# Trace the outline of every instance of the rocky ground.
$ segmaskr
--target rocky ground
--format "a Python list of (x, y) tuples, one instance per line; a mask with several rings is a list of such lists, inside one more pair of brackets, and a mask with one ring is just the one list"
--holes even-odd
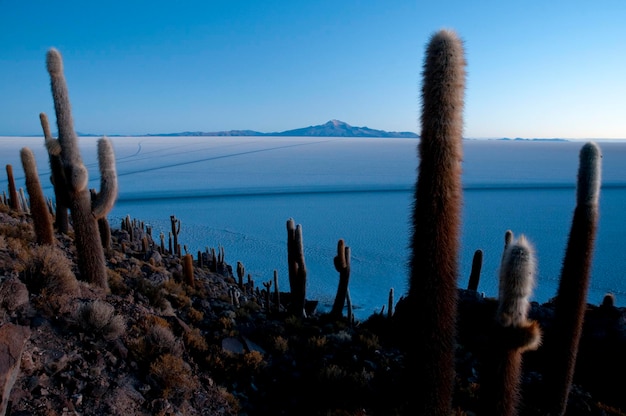
[[(405, 415), (407, 397), (421, 385), (418, 377), (407, 378), (400, 330), (388, 314), (374, 315), (363, 322), (332, 319), (327, 314), (313, 313), (305, 319), (293, 317), (285, 311), (288, 296), (285, 292), (279, 305), (271, 295), (268, 309), (264, 282), (240, 281), (219, 248), (201, 255), (202, 265), (194, 255), (193, 285), (185, 278), (181, 259), (152, 239), (152, 231), (144, 228), (140, 221), (132, 220), (130, 229), (113, 229), (107, 260), (109, 269), (109, 291), (97, 289), (79, 280), (72, 237), (58, 234), (55, 247), (36, 247), (29, 217), (2, 208), (0, 214), (0, 335), (0, 368), (10, 377), (12, 361), (15, 379), (2, 380), (8, 415)], [(589, 305), (578, 360), (578, 366), (568, 415), (626, 415), (623, 375), (626, 368), (626, 310), (611, 305), (609, 296), (604, 306)], [(484, 355), (492, 341), (490, 330), (495, 302), (471, 291), (459, 290), (459, 324), (454, 405), (457, 416), (478, 414)], [(525, 354), (520, 415), (541, 415), (542, 374), (550, 362), (541, 349)], [(553, 309), (550, 303), (543, 305), (533, 304), (531, 318), (537, 320), (546, 335), (550, 330)]]

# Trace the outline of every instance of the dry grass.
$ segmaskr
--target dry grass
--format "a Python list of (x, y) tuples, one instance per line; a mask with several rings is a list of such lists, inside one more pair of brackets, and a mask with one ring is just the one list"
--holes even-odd
[(82, 303), (76, 311), (76, 320), (80, 327), (92, 334), (101, 336), (106, 340), (112, 340), (121, 336), (125, 331), (125, 322), (122, 316), (115, 314), (115, 310), (113, 306), (106, 302), (99, 300)]
[(190, 366), (181, 358), (171, 354), (164, 354), (156, 359), (150, 366), (150, 374), (154, 381), (155, 387), (159, 388), (164, 398), (180, 397), (189, 398), (199, 383), (194, 378)]

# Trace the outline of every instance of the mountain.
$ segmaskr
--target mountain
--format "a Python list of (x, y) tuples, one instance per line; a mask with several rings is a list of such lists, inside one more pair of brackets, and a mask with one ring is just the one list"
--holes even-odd
[(263, 133), (251, 130), (236, 130), (213, 132), (188, 132), (161, 134), (150, 134), (147, 136), (295, 136), (324, 137), (377, 137), (400, 138), (416, 138), (420, 136), (412, 132), (389, 132), (381, 130), (377, 130), (366, 127), (355, 127), (338, 120), (331, 120), (324, 124), (279, 132), (267, 133)]
[(311, 126), (302, 128), (266, 134), (272, 136), (303, 136), (326, 137), (372, 137), (417, 138), (418, 136), (412, 132), (388, 132), (381, 130), (377, 130), (366, 127), (355, 127), (338, 120), (331, 120), (322, 125)]

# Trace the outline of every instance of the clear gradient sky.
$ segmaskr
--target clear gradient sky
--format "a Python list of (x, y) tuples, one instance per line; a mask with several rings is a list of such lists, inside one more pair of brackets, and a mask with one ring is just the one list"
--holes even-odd
[(242, 129), (272, 132), (322, 124), (331, 119), (382, 130), (419, 132), (421, 67), (428, 38), (440, 28), (454, 29), (464, 39), (468, 64), (464, 136), (471, 138), (626, 138), (626, 0), (477, 1), (353, 0), (289, 0), (117, 1), (96, 2), (84, 1), (0, 0), (0, 136), (41, 134), (38, 114), (45, 111), (53, 124), (55, 119), (44, 55), (51, 46), (62, 53), (77, 132), (99, 134), (133, 134)]

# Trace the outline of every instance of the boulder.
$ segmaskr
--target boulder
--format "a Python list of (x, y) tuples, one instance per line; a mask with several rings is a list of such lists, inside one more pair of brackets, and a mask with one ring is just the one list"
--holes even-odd
[(9, 398), (12, 389), (20, 370), (21, 356), (26, 343), (30, 336), (31, 332), (29, 328), (8, 323), (0, 326), (0, 415), (4, 415), (8, 406)]

